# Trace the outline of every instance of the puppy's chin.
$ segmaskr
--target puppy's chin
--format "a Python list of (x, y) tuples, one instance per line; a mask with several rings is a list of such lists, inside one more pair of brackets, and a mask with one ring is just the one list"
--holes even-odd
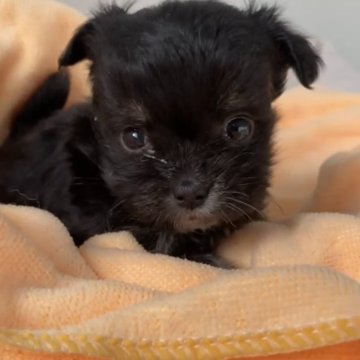
[(184, 210), (178, 211), (178, 213), (174, 216), (173, 221), (173, 226), (176, 231), (180, 233), (188, 233), (200, 230), (202, 231), (213, 228), (221, 223), (221, 218), (215, 214), (210, 214), (200, 209), (193, 210)]
[(218, 213), (218, 195), (217, 191), (213, 190), (210, 193), (204, 204), (199, 207), (192, 209), (188, 209), (178, 206), (172, 197), (168, 202), (169, 213), (171, 217), (172, 227), (173, 225), (174, 230), (180, 233), (188, 233), (193, 232), (198, 230), (202, 231), (210, 229), (220, 224), (222, 221), (221, 217)]

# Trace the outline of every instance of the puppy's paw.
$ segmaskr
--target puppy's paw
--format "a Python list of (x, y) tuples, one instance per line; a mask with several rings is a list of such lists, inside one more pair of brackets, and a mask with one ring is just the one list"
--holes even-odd
[(207, 253), (203, 254), (192, 254), (187, 256), (187, 259), (193, 261), (224, 269), (236, 269), (234, 266), (225, 260), (211, 253)]

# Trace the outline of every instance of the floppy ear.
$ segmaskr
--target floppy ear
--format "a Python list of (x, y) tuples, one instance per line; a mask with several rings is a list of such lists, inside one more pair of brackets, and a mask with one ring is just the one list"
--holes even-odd
[(65, 49), (61, 55), (58, 61), (59, 67), (74, 65), (76, 63), (85, 59), (91, 59), (91, 55), (89, 51), (89, 47), (88, 45), (90, 36), (93, 32), (94, 26), (91, 20), (80, 27), (73, 36)]
[(274, 45), (275, 53), (275, 62), (273, 78), (274, 99), (282, 93), (287, 74), (288, 69), (292, 68), (301, 84), (305, 87), (310, 89), (312, 84), (314, 83), (318, 76), (323, 63), (317, 51), (306, 37), (294, 31), (285, 23), (281, 21), (278, 8), (276, 6), (272, 7), (262, 6), (259, 8), (255, 5), (251, 5), (248, 12), (255, 18), (257, 25), (270, 35)]
[(100, 5), (99, 9), (94, 13), (92, 18), (80, 27), (73, 36), (57, 62), (60, 67), (73, 65), (80, 61), (87, 59), (89, 60), (93, 60), (93, 55), (91, 52), (91, 42), (92, 42), (96, 32), (103, 28), (107, 29), (107, 32), (111, 32), (118, 27), (118, 21), (120, 16), (126, 15), (128, 10), (131, 6), (131, 3), (121, 8), (113, 2), (112, 4), (106, 5)]
[(317, 52), (310, 42), (303, 36), (295, 33), (288, 29), (284, 26), (280, 26), (275, 35), (275, 42), (280, 52), (285, 63), (293, 69), (298, 79), (303, 86), (307, 88), (311, 88), (311, 86), (318, 77), (320, 68), (323, 64), (322, 60)]

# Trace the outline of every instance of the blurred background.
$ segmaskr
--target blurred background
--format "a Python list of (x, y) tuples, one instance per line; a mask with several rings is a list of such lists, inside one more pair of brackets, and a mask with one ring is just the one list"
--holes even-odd
[[(298, 29), (314, 38), (318, 42), (320, 42), (322, 51), (326, 64), (326, 68), (320, 80), (320, 85), (347, 91), (360, 91), (360, 42), (358, 38), (360, 34), (360, 0), (257, 0), (256, 3), (275, 4), (280, 5), (283, 9), (284, 16)], [(96, 8), (100, 0), (63, 0), (61, 1), (76, 8), (86, 14), (90, 14), (91, 10)], [(133, 8), (136, 9), (155, 4), (160, 0), (138, 0)], [(244, 5), (245, 0), (226, 0), (230, 3), (240, 7)], [(112, 0), (101, 0), (104, 2), (112, 2)], [(122, 0), (117, 3), (122, 4)]]

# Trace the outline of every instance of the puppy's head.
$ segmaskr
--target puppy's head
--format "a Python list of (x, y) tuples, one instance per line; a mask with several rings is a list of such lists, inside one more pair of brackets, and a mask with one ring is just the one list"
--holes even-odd
[(134, 220), (147, 224), (181, 232), (188, 232), (224, 224), (234, 225), (254, 218), (262, 208), (267, 189), (271, 162), (271, 141), (275, 118), (271, 107), (273, 100), (282, 93), (288, 69), (292, 68), (303, 85), (308, 88), (317, 77), (321, 60), (305, 37), (294, 32), (280, 20), (276, 9), (263, 7), (241, 10), (218, 2), (208, 1), (174, 1), (131, 14), (116, 6), (101, 9), (94, 18), (79, 29), (60, 58), (61, 66), (71, 65), (83, 59), (91, 60), (91, 75), (93, 86), (93, 99), (103, 159), (102, 168), (107, 184)]

